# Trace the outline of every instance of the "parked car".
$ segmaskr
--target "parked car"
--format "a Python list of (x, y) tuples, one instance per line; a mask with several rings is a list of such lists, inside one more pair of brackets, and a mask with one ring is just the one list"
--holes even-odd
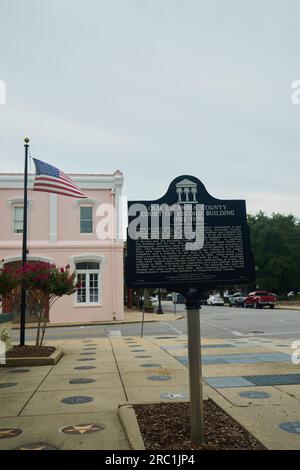
[(225, 300), (226, 299), (228, 299), (234, 294), (227, 293), (229, 292), (224, 292), (223, 296)]
[(266, 306), (269, 306), (272, 310), (275, 306), (277, 300), (275, 295), (266, 291), (255, 291), (248, 294), (244, 301), (244, 307), (262, 308)]
[(238, 292), (229, 297), (229, 305), (230, 307), (234, 306), (239, 307), (244, 305), (245, 297), (246, 299), (247, 295), (240, 292)]
[(224, 299), (219, 295), (210, 295), (208, 299), (207, 300), (207, 305), (211, 305), (211, 306), (215, 305), (216, 306), (224, 306)]

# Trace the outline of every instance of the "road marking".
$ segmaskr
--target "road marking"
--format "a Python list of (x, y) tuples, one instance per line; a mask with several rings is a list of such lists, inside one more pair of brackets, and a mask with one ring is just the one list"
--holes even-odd
[[(265, 332), (260, 334), (260, 336), (265, 335), (271, 336), (276, 335), (282, 335), (291, 334), (300, 333), (300, 331), (292, 331), (290, 332)], [(251, 336), (253, 336), (252, 334)]]
[(121, 336), (121, 330), (108, 330), (107, 335), (108, 336), (110, 337), (115, 336)]
[(244, 336), (246, 335), (241, 332), (237, 331), (233, 331), (225, 327), (220, 326), (217, 324), (210, 322), (208, 322), (204, 320), (200, 320), (200, 323), (205, 323), (209, 325), (220, 329), (236, 336)]
[(171, 329), (177, 334), (179, 335), (183, 335), (183, 333), (179, 330), (172, 326), (168, 323), (162, 322), (159, 323), (166, 325)]

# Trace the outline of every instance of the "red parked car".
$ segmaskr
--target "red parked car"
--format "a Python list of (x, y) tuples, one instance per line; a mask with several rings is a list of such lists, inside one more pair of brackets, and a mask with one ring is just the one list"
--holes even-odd
[(249, 293), (247, 297), (244, 299), (244, 307), (262, 308), (265, 306), (269, 306), (272, 310), (275, 306), (277, 300), (275, 295), (266, 291), (255, 291), (250, 293)]

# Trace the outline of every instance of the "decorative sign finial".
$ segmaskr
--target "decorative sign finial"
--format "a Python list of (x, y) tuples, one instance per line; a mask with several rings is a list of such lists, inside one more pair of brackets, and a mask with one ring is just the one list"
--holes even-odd
[(24, 140), (25, 144), (29, 144), (30, 140), (28, 137), (25, 137)]

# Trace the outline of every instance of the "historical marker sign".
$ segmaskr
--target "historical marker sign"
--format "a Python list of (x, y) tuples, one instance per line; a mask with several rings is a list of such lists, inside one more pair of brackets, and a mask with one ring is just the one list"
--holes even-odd
[(249, 229), (247, 224), (245, 200), (223, 200), (212, 197), (207, 191), (202, 182), (193, 176), (183, 175), (172, 181), (165, 195), (159, 199), (152, 201), (129, 201), (128, 206), (129, 221), (127, 242), (126, 281), (128, 286), (138, 288), (165, 287), (175, 291), (183, 291), (190, 286), (202, 289), (235, 284), (248, 284), (254, 282), (254, 263), (250, 245)]
[[(247, 224), (245, 200), (222, 200), (212, 197), (206, 190), (203, 184), (196, 177), (184, 175), (173, 180), (165, 196), (155, 201), (132, 201), (128, 203), (128, 214), (129, 220), (127, 242), (126, 273), (126, 282), (129, 287), (143, 288), (156, 287), (165, 287), (171, 290), (184, 292), (186, 296), (190, 389), (191, 419), (191, 441), (200, 445), (203, 438), (203, 399), (202, 384), (200, 318), (199, 312), (200, 304), (200, 293), (202, 289), (233, 284), (246, 284), (254, 282), (254, 263), (250, 245), (249, 229)], [(154, 380), (166, 380), (171, 378), (154, 376), (148, 378)]]

